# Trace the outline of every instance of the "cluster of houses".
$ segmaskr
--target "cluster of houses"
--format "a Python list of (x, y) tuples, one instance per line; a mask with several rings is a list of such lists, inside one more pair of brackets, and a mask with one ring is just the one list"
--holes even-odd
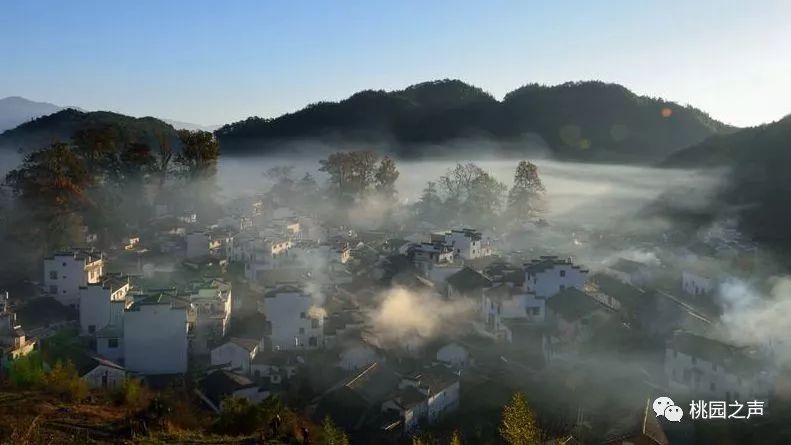
[[(707, 317), (667, 291), (650, 287), (655, 266), (621, 258), (594, 273), (569, 257), (545, 256), (524, 259), (496, 252), (494, 238), (469, 228), (411, 233), (358, 232), (348, 227), (330, 226), (284, 208), (266, 212), (259, 200), (232, 209), (214, 225), (201, 224), (193, 212), (173, 215), (166, 205), (157, 205), (157, 218), (143, 231), (128, 236), (106, 254), (90, 248), (56, 253), (44, 260), (42, 290), (65, 307), (76, 309), (79, 334), (88, 347), (72, 358), (82, 376), (94, 387), (115, 387), (128, 377), (197, 376), (196, 395), (210, 408), (219, 412), (226, 397), (243, 397), (255, 401), (299, 387), (308, 413), (320, 419), (328, 415), (346, 430), (399, 434), (410, 433), (458, 409), (466, 374), (485, 371), (504, 364), (508, 352), (532, 349), (527, 368), (572, 368), (585, 360), (584, 345), (608, 322), (666, 339), (663, 385), (675, 391), (726, 398), (766, 397), (771, 389), (771, 376), (757, 355), (706, 336)], [(474, 308), (472, 316), (461, 321), (465, 335), (438, 335), (392, 346), (384, 340), (367, 315), (379, 303), (378, 294), (396, 286), (450, 302), (465, 301)], [(34, 349), (36, 341), (27, 338), (7, 306), (0, 301), (0, 342), (3, 364)], [(707, 274), (685, 270), (680, 278), (681, 288), (691, 299), (715, 292), (717, 280)]]

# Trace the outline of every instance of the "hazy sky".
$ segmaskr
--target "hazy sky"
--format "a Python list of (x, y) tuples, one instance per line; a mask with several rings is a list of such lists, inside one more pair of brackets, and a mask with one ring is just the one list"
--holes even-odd
[(203, 124), (227, 123), (253, 115), (272, 117), (316, 101), (341, 99), (360, 89), (398, 89), (427, 79), (457, 78), (481, 87), (498, 97), (526, 83), (561, 83), (565, 81), (596, 79), (620, 83), (640, 94), (658, 96), (703, 108), (716, 118), (738, 125), (752, 125), (775, 120), (791, 112), (791, 0), (732, 0), (482, 1), (319, 1), (208, 1), (136, 0), (120, 1), (4, 0), (0, 2), (0, 97), (15, 95), (58, 104), (111, 110), (134, 115), (151, 115)]

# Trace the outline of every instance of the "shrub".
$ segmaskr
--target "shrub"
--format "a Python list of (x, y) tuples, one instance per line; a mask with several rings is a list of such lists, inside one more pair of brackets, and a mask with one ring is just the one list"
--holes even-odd
[(265, 413), (261, 406), (250, 403), (247, 399), (243, 398), (229, 397), (223, 401), (222, 408), (220, 415), (215, 425), (215, 429), (220, 433), (237, 435), (250, 434), (258, 430), (264, 426), (264, 419)]
[(79, 401), (87, 397), (89, 390), (87, 383), (81, 379), (74, 365), (69, 361), (58, 361), (52, 369), (45, 379), (45, 386), (47, 390), (64, 399), (70, 401)]
[(40, 385), (44, 381), (45, 377), (42, 358), (38, 352), (34, 351), (27, 355), (13, 360), (10, 364), (8, 371), (9, 377), (9, 381), (16, 387), (25, 389)]

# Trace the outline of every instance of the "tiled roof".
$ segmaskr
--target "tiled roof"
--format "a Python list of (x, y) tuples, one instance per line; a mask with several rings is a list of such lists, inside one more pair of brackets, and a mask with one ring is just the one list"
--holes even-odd
[(465, 267), (460, 271), (448, 277), (447, 282), (455, 289), (462, 292), (476, 289), (480, 289), (491, 286), (491, 282), (488, 278), (472, 269)]
[(574, 287), (570, 287), (563, 290), (555, 295), (547, 301), (547, 307), (568, 321), (574, 321), (602, 307), (590, 296)]

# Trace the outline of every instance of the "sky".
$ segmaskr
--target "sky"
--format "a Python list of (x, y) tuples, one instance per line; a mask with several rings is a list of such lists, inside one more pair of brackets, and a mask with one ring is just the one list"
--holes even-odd
[(151, 0), (119, 1), (3, 0), (0, 4), (0, 97), (13, 96), (94, 110), (108, 110), (136, 116), (153, 116), (207, 125), (228, 123), (251, 116), (274, 117), (322, 100), (340, 100), (362, 89), (398, 89), (427, 80), (457, 78), (482, 88), (498, 98), (527, 83), (557, 84), (573, 80), (600, 80), (619, 83), (640, 94), (660, 97), (698, 107), (725, 122), (743, 127), (774, 121), (791, 112), (791, 0), (688, 0), (471, 1), (460, 0), (338, 1)]

